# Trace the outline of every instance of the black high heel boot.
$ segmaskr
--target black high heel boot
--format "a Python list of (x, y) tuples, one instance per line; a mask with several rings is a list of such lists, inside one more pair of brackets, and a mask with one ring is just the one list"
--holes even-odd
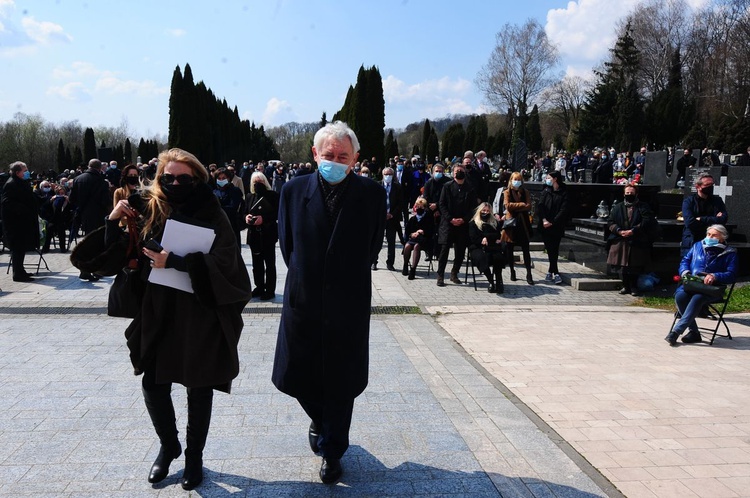
[(527, 265), (526, 268), (526, 280), (529, 286), (530, 285), (534, 285), (534, 283), (531, 272), (531, 268), (530, 265)]
[(182, 489), (191, 490), (200, 485), (203, 479), (203, 466), (202, 455), (209, 429), (212, 409), (213, 388), (188, 388), (188, 419), (185, 455), (185, 467), (181, 483)]
[(496, 293), (499, 294), (503, 294), (504, 292), (504, 286), (502, 276), (502, 270), (498, 269), (495, 276), (496, 284)]
[(171, 388), (169, 385), (159, 385), (154, 389), (142, 389), (146, 407), (156, 432), (159, 437), (161, 445), (159, 452), (150, 470), (148, 477), (148, 483), (159, 483), (168, 476), (171, 462), (182, 454), (182, 449), (178, 437), (178, 432), (176, 427), (175, 414), (170, 392)]

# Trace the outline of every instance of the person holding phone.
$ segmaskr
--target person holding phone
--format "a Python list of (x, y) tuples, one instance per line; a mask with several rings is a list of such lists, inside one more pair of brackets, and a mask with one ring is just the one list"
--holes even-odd
[[(142, 390), (147, 410), (161, 445), (148, 477), (148, 482), (157, 483), (166, 478), (172, 461), (182, 454), (171, 393), (172, 382), (187, 387), (187, 419), (185, 469), (181, 479), (181, 486), (188, 491), (197, 487), (203, 480), (202, 454), (209, 430), (214, 389), (229, 393), (232, 381), (239, 373), (238, 343), (243, 326), (242, 310), (250, 298), (251, 289), (249, 277), (228, 218), (208, 184), (207, 170), (193, 154), (177, 148), (160, 153), (154, 182), (125, 199), (119, 200), (107, 218), (105, 240), (110, 245), (120, 237), (119, 221), (124, 216), (136, 218), (139, 229), (138, 240), (145, 241), (140, 266), (145, 286), (142, 308), (127, 328), (125, 334), (135, 375), (142, 375)], [(215, 229), (215, 239), (210, 252), (179, 256), (159, 245), (166, 222), (171, 217)], [(194, 294), (146, 281), (151, 268), (170, 268), (189, 273)]]
[(245, 223), (247, 227), (247, 243), (250, 247), (252, 256), (253, 276), (255, 284), (255, 288), (252, 293), (252, 297), (258, 297), (262, 300), (270, 300), (274, 298), (277, 278), (276, 265), (276, 244), (278, 240), (278, 232), (277, 223), (279, 203), (279, 194), (272, 189), (264, 173), (254, 172), (250, 180), (250, 191), (246, 197), (245, 204), (246, 208)]

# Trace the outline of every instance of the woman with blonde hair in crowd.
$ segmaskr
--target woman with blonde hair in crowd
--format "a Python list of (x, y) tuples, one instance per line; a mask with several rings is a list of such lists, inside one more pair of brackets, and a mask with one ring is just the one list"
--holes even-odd
[(472, 262), (487, 278), (489, 283), (488, 292), (501, 294), (505, 291), (502, 279), (502, 269), (504, 265), (505, 244), (501, 240), (501, 226), (493, 215), (491, 205), (487, 202), (483, 202), (477, 207), (469, 224), (469, 249)]
[[(180, 383), (187, 388), (187, 425), (184, 473), (180, 482), (186, 491), (196, 488), (203, 480), (202, 455), (209, 429), (214, 389), (229, 393), (232, 381), (239, 373), (238, 343), (243, 326), (242, 310), (250, 298), (251, 288), (248, 274), (230, 223), (208, 184), (208, 171), (193, 154), (180, 149), (171, 149), (160, 154), (154, 182), (126, 199), (119, 200), (108, 217), (105, 240), (110, 245), (120, 238), (119, 220), (124, 216), (137, 218), (139, 227), (139, 239), (147, 242), (140, 260), (141, 278), (145, 285), (141, 307), (125, 332), (135, 375), (142, 375), (142, 390), (147, 411), (160, 442), (160, 450), (150, 470), (148, 481), (155, 484), (166, 478), (172, 461), (182, 453), (171, 394), (172, 382)], [(210, 251), (192, 253), (181, 256), (160, 247), (166, 223), (173, 216), (196, 225), (213, 228), (215, 235)], [(170, 268), (189, 275), (194, 293), (147, 282), (152, 269)]]
[[(430, 249), (435, 227), (432, 214), (427, 209), (427, 201), (424, 197), (420, 197), (415, 201), (414, 208), (415, 214), (407, 221), (405, 229), (405, 234), (408, 239), (403, 248), (403, 266), (402, 275), (408, 275), (409, 280), (415, 279), (416, 267), (419, 262), (421, 253), (425, 249)], [(409, 270), (409, 261), (411, 255), (411, 267)]]

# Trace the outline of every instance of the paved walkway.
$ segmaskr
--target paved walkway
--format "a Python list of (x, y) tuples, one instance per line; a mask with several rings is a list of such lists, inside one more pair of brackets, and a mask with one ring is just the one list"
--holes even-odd
[[(295, 402), (275, 390), (269, 380), (281, 300), (249, 303), (240, 348), (242, 369), (231, 395), (216, 394), (211, 431), (205, 453), (206, 480), (195, 496), (578, 496), (750, 496), (750, 460), (748, 366), (741, 356), (750, 342), (750, 317), (735, 317), (732, 328), (735, 341), (720, 340), (712, 347), (698, 345), (669, 348), (662, 339), (671, 321), (669, 313), (632, 308), (633, 298), (610, 292), (578, 292), (567, 286), (507, 282), (504, 296), (488, 294), (483, 276), (475, 293), (471, 284), (438, 288), (423, 264), (415, 281), (383, 269), (374, 272), (370, 386), (356, 402), (350, 449), (344, 459), (345, 476), (335, 488), (321, 485), (317, 478), (319, 460), (307, 448), (305, 416)], [(51, 270), (33, 284), (16, 284), (4, 276), (8, 254), (0, 257), (0, 496), (186, 496), (178, 484), (184, 459), (178, 458), (167, 481), (152, 487), (145, 478), (158, 446), (141, 399), (139, 379), (132, 376), (122, 335), (128, 320), (105, 317), (107, 279), (93, 284), (79, 281), (66, 256), (52, 253), (45, 256)], [(185, 389), (174, 389), (180, 428), (185, 426)], [(423, 314), (385, 314), (392, 306), (421, 308)], [(543, 260), (536, 260), (535, 279), (542, 279)]]

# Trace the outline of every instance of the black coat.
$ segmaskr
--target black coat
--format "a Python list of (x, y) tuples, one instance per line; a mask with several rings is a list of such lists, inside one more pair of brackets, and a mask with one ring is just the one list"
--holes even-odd
[[(456, 181), (450, 181), (443, 188), (439, 202), (439, 207), (441, 218), (438, 234), (438, 244), (444, 244), (448, 243), (449, 237), (452, 232), (460, 236), (468, 237), (468, 223), (473, 215), (477, 204), (477, 197), (476, 192), (470, 185), (468, 181), (464, 181), (463, 185), (459, 185)], [(451, 225), (450, 221), (455, 218), (460, 218), (464, 219), (464, 224), (458, 227)]]
[[(199, 184), (193, 196), (175, 213), (215, 229), (216, 237), (209, 253), (195, 253), (184, 256), (187, 269), (195, 294), (152, 283), (147, 283), (141, 311), (127, 328), (125, 333), (132, 363), (137, 373), (153, 367), (157, 383), (177, 382), (187, 387), (211, 387), (228, 392), (232, 381), (239, 373), (238, 341), (243, 328), (242, 311), (251, 297), (250, 279), (229, 221), (210, 188), (204, 184)], [(148, 209), (138, 193), (128, 199), (139, 212), (146, 213)], [(146, 280), (150, 267), (141, 260), (142, 276)], [(108, 224), (107, 231), (118, 227), (116, 221)], [(161, 240), (162, 232), (146, 235)]]
[(684, 224), (681, 245), (681, 249), (684, 254), (691, 248), (694, 243), (703, 239), (706, 235), (706, 231), (708, 227), (714, 224), (726, 225), (728, 221), (728, 215), (725, 203), (720, 196), (714, 195), (704, 200), (696, 193), (683, 199), (682, 210)]
[(38, 248), (40, 239), (38, 216), (38, 203), (29, 181), (20, 179), (16, 176), (11, 176), (3, 187), (0, 201), (3, 225), (3, 232), (4, 242), (9, 248), (27, 251)]
[(395, 222), (401, 222), (403, 218), (403, 212), (405, 199), (404, 198), (404, 189), (398, 182), (392, 181), (390, 188), (390, 193), (388, 194), (389, 200), (389, 208), (386, 212), (392, 215), (391, 221)]
[[(262, 196), (251, 193), (247, 194), (245, 201), (245, 214), (260, 215), (263, 220), (261, 225), (247, 225), (247, 244), (254, 248), (256, 243), (260, 245), (274, 245), (278, 240), (278, 227), (277, 223), (279, 203), (279, 194), (272, 190), (266, 190)], [(264, 202), (258, 203), (258, 199), (264, 198)]]
[(431, 240), (434, 234), (435, 226), (432, 213), (427, 209), (420, 221), (416, 215), (409, 218), (406, 224), (405, 231), (405, 236), (411, 243), (412, 239), (410, 235), (420, 230), (424, 232), (415, 241), (423, 246)]
[(328, 221), (318, 173), (295, 178), (286, 184), (281, 193), (279, 215), (279, 236), (281, 252), (288, 269), (285, 287), (283, 306), (274, 362), (272, 381), (279, 390), (293, 397), (323, 401), (353, 399), (365, 389), (368, 381), (369, 334), (371, 295), (371, 265), (377, 260), (384, 234), (385, 193), (382, 186), (372, 180), (349, 173), (351, 177), (341, 202), (341, 209), (334, 226)]
[(80, 228), (86, 233), (104, 225), (104, 219), (112, 208), (112, 199), (109, 193), (109, 187), (103, 175), (97, 169), (89, 169), (74, 179), (69, 199), (70, 203), (74, 206), (80, 221)]
[[(550, 187), (545, 188), (540, 197), (536, 209), (535, 217), (538, 219), (538, 227), (540, 231), (551, 231), (562, 237), (568, 219), (569, 211), (569, 207), (567, 191), (565, 185), (561, 185), (557, 191)], [(553, 225), (549, 228), (544, 228), (543, 223), (544, 218)]]

